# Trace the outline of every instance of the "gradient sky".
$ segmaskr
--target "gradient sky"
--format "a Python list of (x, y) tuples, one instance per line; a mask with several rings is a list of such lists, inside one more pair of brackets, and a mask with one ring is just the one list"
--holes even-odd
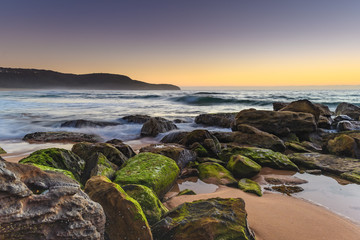
[(300, 1), (280, 0), (225, 0), (221, 1), (201, 0), (162, 1), (138, 0), (121, 1), (61, 0), (57, 1), (41, 0), (2, 0), (0, 8), (0, 66), (9, 67), (49, 69), (63, 72), (76, 73), (108, 72), (127, 75), (134, 79), (155, 83), (170, 83), (182, 86), (236, 86), (301, 85), (347, 85), (360, 84), (360, 0), (304, 0)]

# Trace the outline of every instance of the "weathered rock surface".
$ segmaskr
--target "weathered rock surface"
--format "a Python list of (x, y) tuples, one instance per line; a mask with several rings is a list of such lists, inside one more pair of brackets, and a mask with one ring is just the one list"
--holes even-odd
[(329, 140), (327, 144), (327, 150), (332, 154), (338, 155), (339, 156), (343, 156), (356, 158), (360, 158), (360, 133), (356, 135), (352, 135), (343, 134), (339, 135), (334, 138)]
[(247, 214), (245, 210), (245, 203), (241, 198), (233, 199), (225, 199), (215, 198), (213, 199), (201, 200), (182, 204), (165, 215), (166, 217), (153, 226), (152, 230), (153, 230), (154, 239), (161, 240), (168, 240), (172, 239), (177, 240), (193, 239), (200, 240), (218, 239), (255, 240), (254, 236), (247, 223)]
[(86, 120), (82, 119), (77, 119), (79, 120), (72, 120), (64, 122), (59, 126), (62, 127), (78, 128), (93, 127), (100, 127), (113, 126), (120, 125), (120, 123), (114, 122), (95, 121)]
[(128, 158), (130, 158), (136, 155), (136, 154), (132, 148), (128, 145), (124, 143), (121, 140), (117, 139), (113, 139), (106, 142), (107, 143), (111, 144), (113, 146), (121, 152)]
[(294, 176), (282, 175), (270, 174), (264, 176), (264, 180), (268, 183), (274, 185), (297, 185), (306, 183), (309, 181), (304, 180)]
[(338, 105), (335, 111), (335, 114), (338, 115), (346, 115), (350, 117), (355, 120), (360, 120), (359, 118), (360, 116), (360, 107), (357, 106), (352, 104), (343, 102)]
[(44, 149), (36, 151), (31, 154), (27, 157), (19, 161), (20, 163), (27, 164), (34, 164), (41, 165), (54, 168), (66, 170), (70, 171), (75, 177), (79, 182), (84, 170), (85, 164), (84, 160), (72, 152), (65, 149), (55, 148), (50, 148), (48, 149)]
[(293, 186), (282, 185), (278, 186), (272, 186), (271, 189), (276, 190), (274, 191), (280, 192), (289, 196), (291, 196), (291, 194), (300, 192), (304, 190), (303, 188), (298, 186)]
[(105, 216), (102, 208), (98, 203), (94, 202), (84, 193), (80, 189), (78, 183), (71, 179), (60, 173), (47, 173), (33, 166), (0, 161), (0, 239), (27, 239), (31, 240), (48, 239), (62, 239), (66, 240), (79, 239), (103, 239), (105, 224)]
[(183, 169), (188, 163), (196, 160), (196, 154), (192, 151), (186, 149), (180, 145), (176, 144), (151, 144), (151, 145), (144, 147), (140, 149), (140, 153), (143, 152), (150, 152), (163, 155), (168, 157), (174, 160), (180, 169)]
[(360, 121), (353, 121), (343, 120), (339, 122), (338, 122), (336, 126), (336, 129), (339, 131), (345, 131), (360, 130)]
[(292, 102), (291, 103), (284, 107), (279, 110), (279, 111), (283, 111), (298, 112), (308, 113), (312, 114), (315, 118), (316, 122), (319, 120), (320, 114), (320, 109), (308, 100), (300, 100)]
[(106, 215), (106, 223), (105, 234), (108, 239), (121, 239), (136, 240), (141, 239), (148, 240), (153, 239), (149, 225), (139, 203), (135, 200), (127, 195), (125, 191), (118, 185), (112, 182), (104, 176), (95, 176), (88, 180), (85, 186), (85, 191), (93, 201), (100, 203), (103, 208)]
[(234, 120), (237, 113), (218, 113), (214, 114), (202, 114), (198, 115), (195, 119), (195, 123), (210, 126), (217, 126), (226, 128), (230, 128), (232, 123)]
[(122, 118), (124, 120), (130, 123), (137, 123), (142, 124), (148, 121), (151, 117), (147, 115), (128, 115), (130, 116), (126, 116)]
[(151, 225), (159, 221), (164, 214), (168, 212), (168, 210), (161, 202), (156, 195), (151, 189), (147, 187), (142, 185), (133, 184), (129, 184), (122, 187), (125, 192), (131, 197), (135, 199), (140, 205), (147, 219), (149, 224)]
[(278, 136), (285, 136), (291, 133), (300, 134), (304, 134), (314, 132), (317, 128), (314, 116), (312, 114), (299, 112), (279, 111), (269, 111), (261, 110), (250, 109), (246, 110), (243, 110), (238, 113), (235, 119), (232, 129), (233, 131), (237, 131), (238, 127), (243, 124), (247, 124), (257, 128), (263, 131), (274, 134)]
[(146, 122), (143, 125), (141, 131), (141, 136), (149, 136), (154, 137), (161, 133), (167, 132), (173, 130), (178, 129), (176, 125), (172, 122), (163, 118), (157, 117), (153, 118), (151, 118)]
[(175, 131), (177, 132), (172, 132), (163, 137), (161, 140), (162, 143), (180, 143), (180, 141), (190, 132), (179, 131)]
[(236, 177), (239, 178), (250, 178), (254, 176), (260, 172), (261, 168), (261, 166), (252, 160), (244, 156), (240, 155), (232, 155), (228, 163), (226, 168)]
[[(333, 115), (333, 112), (331, 112), (328, 106), (321, 104), (317, 103), (313, 103), (309, 101), (309, 102), (315, 106), (320, 112), (320, 115), (325, 117), (329, 117)], [(273, 109), (274, 111), (278, 111), (290, 105), (292, 103), (285, 102), (274, 102), (273, 105)], [(301, 101), (307, 101), (309, 100), (298, 100)], [(297, 102), (299, 101), (294, 101)], [(295, 102), (291, 102), (293, 103)]]
[(70, 132), (58, 131), (60, 132), (37, 132), (28, 134), (24, 136), (23, 140), (30, 143), (35, 143), (56, 142), (65, 143), (84, 142), (100, 142), (102, 141), (101, 137), (93, 134), (86, 134), (82, 133)]
[(230, 171), (229, 171), (218, 163), (213, 163), (207, 162), (209, 163), (203, 163), (198, 166), (199, 174), (199, 178), (203, 181), (207, 183), (219, 185), (229, 185), (237, 183), (237, 182), (232, 175)]
[[(201, 130), (195, 130), (187, 134), (179, 143), (194, 150), (194, 149), (203, 147), (206, 151), (206, 154), (202, 155), (197, 155), (200, 157), (217, 157), (221, 150), (221, 146), (217, 138), (207, 130), (199, 129)], [(198, 145), (200, 144), (201, 146)]]
[(180, 171), (175, 161), (169, 158), (159, 154), (149, 153), (141, 153), (129, 159), (124, 167), (116, 172), (116, 177), (114, 181), (120, 185), (133, 184), (137, 184), (144, 185), (152, 189), (157, 195), (161, 199), (168, 190), (172, 187), (178, 176)]
[(238, 183), (238, 187), (245, 192), (251, 193), (255, 194), (259, 196), (262, 196), (262, 192), (261, 188), (258, 183), (249, 179), (245, 178), (242, 178)]

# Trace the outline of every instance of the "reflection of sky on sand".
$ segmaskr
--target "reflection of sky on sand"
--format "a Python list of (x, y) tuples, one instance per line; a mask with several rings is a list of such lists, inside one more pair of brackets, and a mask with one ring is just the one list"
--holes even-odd
[(202, 181), (196, 177), (192, 177), (182, 180), (178, 180), (176, 184), (174, 186), (171, 191), (175, 192), (179, 192), (183, 190), (188, 189), (192, 190), (197, 194), (210, 193), (215, 192), (218, 188), (218, 186), (213, 184), (208, 184)]

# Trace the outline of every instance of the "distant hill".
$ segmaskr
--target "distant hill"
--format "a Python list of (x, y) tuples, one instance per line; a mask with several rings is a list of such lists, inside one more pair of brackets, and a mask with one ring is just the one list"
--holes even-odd
[(48, 70), (28, 69), (6, 68), (0, 67), (0, 88), (11, 88), (34, 89), (78, 89), (121, 90), (180, 90), (180, 88), (174, 85), (168, 84), (152, 84), (132, 79), (126, 76), (122, 75), (102, 73), (84, 74), (79, 75), (75, 74), (67, 74)]

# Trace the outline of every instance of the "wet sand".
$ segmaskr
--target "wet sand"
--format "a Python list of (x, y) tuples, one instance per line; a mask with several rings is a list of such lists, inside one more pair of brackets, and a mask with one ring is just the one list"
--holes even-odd
[(164, 204), (171, 209), (185, 202), (190, 202), (196, 200), (218, 197), (225, 198), (244, 198), (246, 205), (246, 210), (248, 214), (248, 220), (250, 227), (255, 233), (257, 240), (302, 240), (306, 239), (317, 240), (338, 240), (342, 239), (351, 240), (360, 240), (360, 225), (333, 213), (324, 208), (296, 198), (278, 194), (270, 193), (266, 193), (261, 197), (256, 196), (251, 194), (245, 193), (237, 189), (221, 186), (217, 191), (213, 193), (193, 195), (185, 195), (172, 198)]

